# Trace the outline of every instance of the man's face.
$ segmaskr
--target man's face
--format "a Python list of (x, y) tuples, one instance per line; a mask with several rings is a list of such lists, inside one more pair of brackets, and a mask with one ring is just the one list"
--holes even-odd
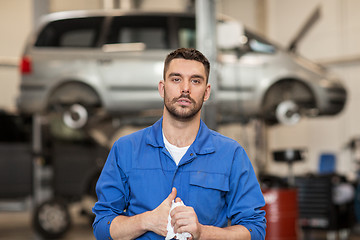
[(159, 93), (164, 99), (165, 111), (167, 111), (174, 117), (179, 120), (185, 121), (190, 119), (199, 114), (203, 103), (205, 101), (210, 97), (210, 85), (206, 83), (206, 76), (205, 69), (202, 63), (194, 60), (187, 60), (179, 58), (180, 59), (173, 59), (170, 63), (167, 71), (165, 74), (165, 80), (160, 81), (159, 86)]

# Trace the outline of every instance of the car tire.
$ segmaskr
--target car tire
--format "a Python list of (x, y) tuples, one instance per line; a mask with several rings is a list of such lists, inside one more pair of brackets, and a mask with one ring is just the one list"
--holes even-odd
[(46, 239), (54, 239), (62, 237), (65, 233), (69, 230), (71, 223), (70, 215), (67, 207), (65, 203), (58, 199), (53, 199), (44, 202), (37, 207), (34, 212), (33, 221), (33, 225), (36, 232)]

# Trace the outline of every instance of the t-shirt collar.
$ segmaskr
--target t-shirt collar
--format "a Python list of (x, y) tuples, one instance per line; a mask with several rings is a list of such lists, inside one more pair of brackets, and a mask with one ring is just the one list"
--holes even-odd
[[(195, 140), (191, 146), (189, 147), (193, 148), (197, 155), (198, 154), (206, 154), (211, 153), (215, 151), (215, 147), (213, 142), (213, 138), (212, 129), (211, 131), (201, 119), (200, 122), (200, 127), (197, 135)], [(162, 132), (162, 124), (163, 118), (161, 117), (158, 121), (151, 126), (149, 131), (146, 137), (146, 143), (151, 145), (154, 147), (165, 147), (164, 144)]]

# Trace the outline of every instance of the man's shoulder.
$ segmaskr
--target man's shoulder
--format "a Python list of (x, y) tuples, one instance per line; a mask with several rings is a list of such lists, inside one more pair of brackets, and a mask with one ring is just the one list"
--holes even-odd
[(220, 133), (216, 131), (212, 130), (210, 130), (210, 133), (212, 137), (214, 142), (218, 144), (225, 144), (229, 146), (240, 147), (242, 146), (235, 140)]
[(121, 136), (116, 140), (114, 144), (117, 145), (121, 144), (119, 145), (134, 143), (140, 143), (141, 140), (146, 136), (148, 132), (150, 127), (147, 127), (142, 129), (133, 131)]

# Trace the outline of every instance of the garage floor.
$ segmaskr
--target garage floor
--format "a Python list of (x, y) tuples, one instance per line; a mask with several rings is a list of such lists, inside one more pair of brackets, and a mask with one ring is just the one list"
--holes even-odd
[[(22, 212), (0, 212), (0, 240), (43, 240), (33, 232), (31, 226), (31, 211), (24, 211)], [(73, 223), (71, 228), (69, 232), (61, 240), (96, 240), (92, 233), (92, 229), (88, 218), (78, 214), (78, 207), (73, 205), (70, 209)], [(326, 233), (322, 231), (312, 231), (307, 239), (304, 239), (304, 237), (300, 237), (299, 240), (326, 240)], [(348, 240), (360, 240), (360, 232), (355, 229), (352, 232)]]
[[(31, 211), (24, 211), (22, 212), (0, 212), (0, 240), (42, 240), (42, 238), (36, 235), (32, 229), (31, 224)], [(73, 223), (69, 232), (61, 239), (68, 240), (96, 240), (92, 233), (92, 229), (88, 217), (82, 216), (78, 213), (78, 206), (74, 206), (69, 210), (71, 211), (72, 223)]]

